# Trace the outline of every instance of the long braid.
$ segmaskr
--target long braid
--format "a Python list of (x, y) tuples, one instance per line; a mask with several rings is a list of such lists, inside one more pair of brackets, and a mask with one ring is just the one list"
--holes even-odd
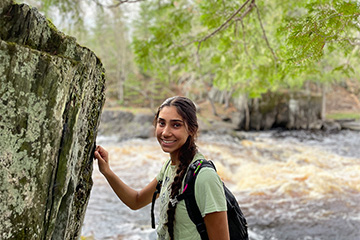
[[(178, 195), (182, 185), (183, 178), (185, 177), (186, 171), (189, 165), (196, 153), (196, 145), (191, 141), (189, 136), (187, 141), (183, 146), (181, 150), (186, 150), (179, 153), (184, 153), (179, 156), (180, 163), (177, 169), (176, 174), (174, 181), (171, 186), (171, 190), (170, 199), (173, 199)], [(168, 216), (168, 221), (166, 224), (169, 234), (171, 240), (175, 239), (174, 238), (174, 224), (176, 208), (176, 204), (174, 207), (169, 201), (167, 214)]]
[[(164, 102), (159, 108), (156, 115), (155, 114), (154, 124), (156, 127), (156, 121), (162, 108), (166, 106), (175, 106), (179, 115), (180, 115), (186, 123), (187, 129), (189, 133), (189, 137), (185, 143), (180, 149), (179, 154), (179, 165), (177, 169), (175, 177), (171, 187), (170, 199), (174, 199), (178, 195), (182, 185), (182, 182), (185, 176), (187, 168), (193, 159), (197, 151), (197, 147), (195, 141), (198, 129), (198, 125), (196, 113), (196, 107), (193, 102), (189, 99), (184, 97), (180, 97), (176, 96), (178, 97), (173, 97), (166, 100)], [(174, 208), (170, 202), (167, 210), (168, 220), (166, 224), (168, 229), (170, 240), (174, 240), (174, 227), (176, 204)]]

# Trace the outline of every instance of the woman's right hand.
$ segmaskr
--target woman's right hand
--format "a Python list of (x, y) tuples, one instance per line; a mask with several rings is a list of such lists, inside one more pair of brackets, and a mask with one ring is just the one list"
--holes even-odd
[(103, 147), (99, 146), (97, 146), (94, 153), (95, 158), (98, 160), (98, 164), (100, 172), (104, 175), (110, 171), (111, 171), (110, 168), (109, 162), (108, 153)]
[(111, 187), (120, 199), (130, 208), (134, 210), (141, 208), (145, 206), (150, 203), (151, 203), (153, 194), (156, 188), (158, 182), (156, 178), (146, 186), (146, 187), (139, 191), (133, 189), (124, 183), (110, 168), (109, 162), (108, 153), (103, 147), (97, 146), (94, 152), (94, 156), (98, 161), (99, 168), (100, 172), (104, 175)]

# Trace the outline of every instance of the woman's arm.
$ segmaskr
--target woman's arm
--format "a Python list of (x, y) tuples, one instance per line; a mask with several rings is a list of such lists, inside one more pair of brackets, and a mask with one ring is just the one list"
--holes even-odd
[(123, 203), (133, 210), (139, 209), (145, 206), (151, 202), (153, 194), (156, 189), (157, 182), (156, 178), (152, 181), (144, 188), (140, 191), (136, 191), (124, 183), (111, 169), (109, 163), (108, 153), (105, 149), (100, 146), (97, 146), (94, 155), (98, 162), (100, 172), (104, 175), (108, 182), (111, 187)]
[(209, 238), (211, 240), (229, 240), (229, 234), (227, 214), (227, 206), (223, 183), (218, 175), (214, 169), (207, 167), (203, 167), (199, 172), (197, 178), (195, 182), (195, 198), (198, 205), (199, 209), (203, 216)]
[(204, 220), (206, 227), (209, 239), (210, 240), (230, 240), (229, 233), (227, 217), (227, 213), (226, 211), (222, 211), (220, 212), (215, 212), (205, 215)]

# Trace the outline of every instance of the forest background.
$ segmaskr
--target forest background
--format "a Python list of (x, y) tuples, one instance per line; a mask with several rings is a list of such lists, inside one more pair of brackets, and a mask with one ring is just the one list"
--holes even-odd
[[(266, 92), (298, 92), (322, 94), (324, 101), (334, 85), (344, 88), (356, 97), (349, 100), (359, 103), (360, 95), (359, 86), (360, 2), (355, 0), (306, 0), (302, 1), (274, 0), (269, 1), (243, 0), (77, 0), (25, 0), (28, 4), (39, 9), (47, 17), (64, 33), (75, 37), (79, 43), (94, 51), (104, 64), (107, 78), (107, 107), (149, 108), (153, 110), (167, 97), (175, 95), (186, 95), (198, 103), (209, 102), (216, 113), (215, 105), (225, 109), (230, 107), (240, 99), (249, 99), (258, 98)], [(360, 118), (359, 113), (342, 111), (340, 116)], [(323, 118), (326, 111), (324, 103)]]

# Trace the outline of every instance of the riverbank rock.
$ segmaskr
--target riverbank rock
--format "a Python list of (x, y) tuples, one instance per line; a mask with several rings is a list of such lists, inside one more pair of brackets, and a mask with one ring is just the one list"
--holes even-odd
[(8, 0), (1, 0), (0, 5), (0, 175), (0, 239), (62, 239), (78, 239), (92, 184), (92, 157), (99, 120), (99, 116), (105, 100), (104, 89), (105, 79), (103, 66), (98, 58), (89, 49), (79, 46), (74, 38), (67, 36), (60, 32), (34, 8)]
[(360, 131), (360, 121), (357, 121), (353, 119), (346, 119), (342, 120), (339, 120), (337, 121), (339, 125), (340, 125), (342, 129), (347, 129), (356, 131)]
[(99, 128), (99, 135), (110, 136), (115, 136), (120, 140), (124, 140), (134, 138), (148, 138), (154, 135), (154, 128), (152, 124), (154, 118), (154, 114), (145, 113), (141, 113), (135, 114), (131, 112), (127, 111), (113, 110), (105, 109), (101, 116), (101, 122)]
[[(322, 125), (321, 116), (321, 112), (322, 100), (321, 96), (315, 95), (307, 95), (300, 92), (294, 92), (290, 93), (284, 92), (278, 92), (276, 93), (268, 92), (258, 99), (251, 99), (248, 104), (250, 120), (249, 125), (249, 130), (267, 130), (275, 128), (280, 128), (292, 130), (293, 129), (321, 129)], [(246, 113), (244, 108), (244, 104), (242, 104), (238, 111), (233, 113), (232, 119), (237, 120), (238, 129), (246, 129), (245, 117)]]

